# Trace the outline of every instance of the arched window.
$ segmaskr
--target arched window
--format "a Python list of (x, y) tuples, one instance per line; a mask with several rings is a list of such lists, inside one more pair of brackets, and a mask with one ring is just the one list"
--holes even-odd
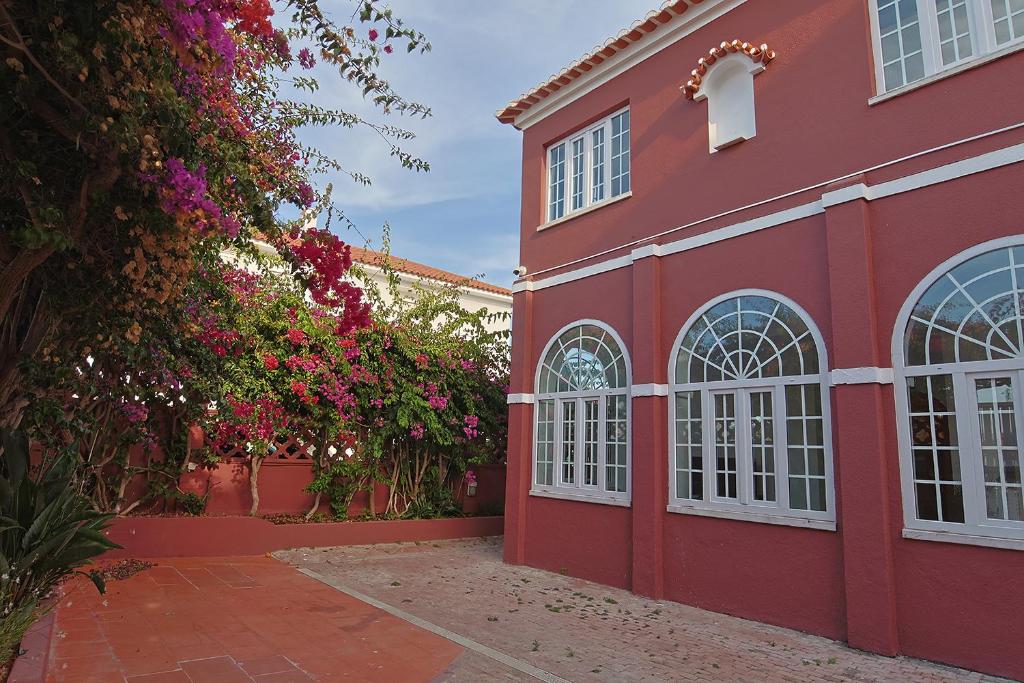
[(1019, 446), (1024, 400), (1024, 335), (1022, 331), (1022, 297), (1024, 293), (1024, 238), (981, 246), (944, 265), (923, 281), (907, 302), (898, 321), (894, 352), (906, 526), (910, 528), (1024, 540), (1024, 507)]
[(692, 317), (678, 337), (671, 367), (670, 510), (834, 529), (834, 504), (826, 368), (822, 340), (796, 305), (771, 293), (748, 290), (716, 299)]
[(596, 321), (582, 321), (563, 329), (548, 345), (538, 370), (537, 381), (533, 492), (537, 493), (612, 502), (628, 503), (630, 490), (629, 429), (629, 363), (621, 341), (611, 329)]

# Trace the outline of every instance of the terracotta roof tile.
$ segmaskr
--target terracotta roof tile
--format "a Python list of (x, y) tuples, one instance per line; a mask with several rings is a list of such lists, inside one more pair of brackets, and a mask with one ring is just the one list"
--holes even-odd
[(503, 296), (511, 296), (512, 292), (508, 289), (496, 285), (460, 275), (430, 266), (373, 250), (351, 246), (351, 253), (353, 261), (365, 264), (378, 266), (384, 263), (386, 258), (394, 269), (407, 274), (415, 276), (463, 286)]
[(776, 53), (765, 44), (758, 46), (737, 39), (730, 42), (723, 42), (718, 46), (711, 49), (705, 57), (699, 58), (697, 68), (691, 71), (691, 79), (681, 88), (687, 99), (693, 100), (700, 89), (703, 78), (707, 73), (708, 69), (719, 59), (723, 58), (732, 53), (744, 54), (756, 64), (766, 65), (775, 58)]

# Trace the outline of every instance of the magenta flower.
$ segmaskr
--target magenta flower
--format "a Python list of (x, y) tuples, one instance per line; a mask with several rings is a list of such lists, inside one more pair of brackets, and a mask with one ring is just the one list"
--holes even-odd
[(298, 54), (298, 59), (301, 66), (305, 69), (312, 69), (317, 62), (308, 48), (302, 48)]

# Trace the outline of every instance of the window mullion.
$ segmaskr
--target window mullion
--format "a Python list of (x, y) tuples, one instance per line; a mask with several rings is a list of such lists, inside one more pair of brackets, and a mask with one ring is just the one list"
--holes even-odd
[[(776, 385), (773, 389), (773, 399), (775, 403), (773, 410), (773, 415), (777, 421), (774, 435), (775, 447), (776, 503), (780, 510), (789, 511), (788, 454), (788, 416), (784, 386)], [(827, 482), (829, 488), (833, 485), (830, 477)]]
[(715, 495), (715, 480), (716, 462), (714, 448), (714, 407), (710, 392), (706, 389), (701, 389), (700, 393), (702, 405), (702, 443), (703, 455), (702, 459), (703, 469), (703, 482), (702, 501), (713, 502)]
[(931, 75), (943, 69), (939, 40), (937, 14), (934, 0), (917, 0), (919, 31), (921, 37), (925, 76)]
[(575, 464), (574, 481), (574, 486), (579, 489), (584, 488), (583, 483), (585, 479), (585, 464), (584, 459), (586, 419), (585, 414), (585, 400), (582, 398), (576, 398), (575, 423), (575, 437), (576, 445), (574, 455)]
[(753, 391), (749, 389), (742, 389), (736, 392), (736, 455), (737, 501), (743, 505), (750, 505), (752, 501), (752, 478), (753, 474), (752, 457), (752, 439), (750, 403)]

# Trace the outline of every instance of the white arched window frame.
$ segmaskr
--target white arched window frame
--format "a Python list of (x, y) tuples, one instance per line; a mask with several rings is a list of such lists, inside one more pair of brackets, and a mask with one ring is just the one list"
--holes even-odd
[(1022, 496), (1019, 436), (1024, 433), (1024, 341), (1022, 313), (1024, 290), (1024, 235), (987, 242), (964, 251), (935, 268), (909, 295), (897, 318), (892, 344), (905, 537), (1024, 549), (1024, 504)]
[(617, 333), (603, 322), (587, 319), (574, 322), (560, 329), (547, 344), (537, 368), (535, 388), (532, 483), (531, 494), (627, 506), (631, 499), (631, 409), (630, 405), (631, 365), (626, 347)]
[[(821, 334), (801, 306), (774, 291), (746, 289), (723, 294), (707, 303), (685, 323), (675, 341), (669, 365), (669, 511), (820, 529), (835, 530), (835, 505), (827, 354)], [(690, 371), (703, 367), (704, 376)]]

